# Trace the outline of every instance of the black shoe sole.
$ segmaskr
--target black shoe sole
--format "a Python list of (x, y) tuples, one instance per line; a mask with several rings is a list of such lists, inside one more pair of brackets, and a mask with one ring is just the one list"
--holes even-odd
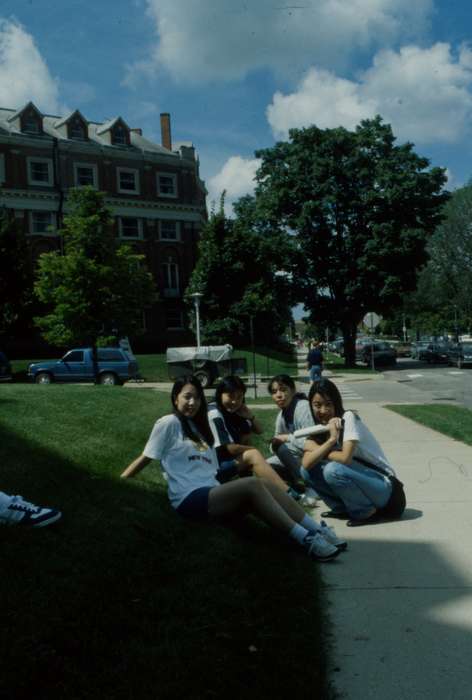
[(350, 516), (347, 512), (326, 511), (326, 512), (321, 513), (321, 517), (324, 518), (330, 518), (344, 520), (348, 520)]

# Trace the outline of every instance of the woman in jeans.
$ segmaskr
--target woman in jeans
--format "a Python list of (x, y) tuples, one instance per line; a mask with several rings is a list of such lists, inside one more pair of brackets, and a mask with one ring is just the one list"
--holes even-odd
[(330, 508), (329, 512), (321, 513), (323, 517), (349, 519), (347, 525), (354, 526), (373, 521), (380, 515), (380, 511), (389, 501), (392, 487), (388, 477), (367, 466), (371, 464), (376, 465), (388, 474), (395, 474), (377, 441), (355, 412), (344, 410), (341, 396), (335, 384), (325, 378), (311, 385), (308, 399), (315, 424), (325, 424), (330, 431), (314, 439), (307, 439), (304, 446), (303, 467), (303, 476)]

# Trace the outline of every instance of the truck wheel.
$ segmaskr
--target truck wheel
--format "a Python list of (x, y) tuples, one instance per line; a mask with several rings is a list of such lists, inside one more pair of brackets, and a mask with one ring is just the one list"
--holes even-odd
[(52, 377), (49, 373), (45, 372), (39, 372), (35, 377), (35, 383), (40, 384), (50, 384), (52, 381)]
[(211, 384), (211, 378), (209, 374), (205, 371), (199, 370), (194, 373), (194, 376), (199, 380), (202, 387), (202, 388), (206, 388), (210, 386)]
[(114, 373), (110, 372), (105, 372), (99, 376), (99, 383), (102, 385), (117, 385), (119, 382), (118, 378)]

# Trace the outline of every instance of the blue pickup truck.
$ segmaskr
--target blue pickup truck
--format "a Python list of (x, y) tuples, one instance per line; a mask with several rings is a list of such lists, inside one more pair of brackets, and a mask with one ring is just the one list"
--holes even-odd
[(83, 348), (73, 349), (68, 352), (58, 361), (42, 361), (30, 364), (28, 368), (28, 377), (37, 384), (48, 384), (52, 382), (92, 382), (96, 379), (100, 384), (109, 385), (118, 385), (130, 379), (139, 379), (138, 367), (135, 357), (119, 347), (111, 348), (97, 348), (97, 378), (95, 375), (92, 354), (92, 348)]

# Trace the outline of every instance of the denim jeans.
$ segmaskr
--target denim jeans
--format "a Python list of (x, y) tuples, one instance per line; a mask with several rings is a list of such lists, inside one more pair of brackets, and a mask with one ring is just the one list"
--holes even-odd
[(309, 375), (312, 382), (318, 381), (321, 379), (322, 369), (321, 371), (321, 366), (317, 365), (312, 365), (309, 370)]
[(373, 508), (382, 508), (389, 500), (392, 486), (389, 480), (381, 474), (353, 460), (350, 465), (346, 465), (332, 461), (316, 465), (310, 470), (302, 469), (302, 474), (304, 478), (314, 489), (325, 502), (330, 509), (336, 512), (346, 512), (354, 519), (360, 520), (371, 515)]

